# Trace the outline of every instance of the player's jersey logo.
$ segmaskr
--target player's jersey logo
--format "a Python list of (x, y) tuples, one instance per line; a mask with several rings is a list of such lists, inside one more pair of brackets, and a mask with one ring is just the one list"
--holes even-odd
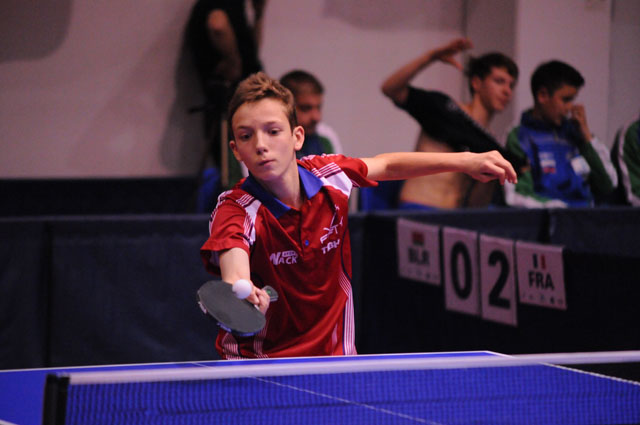
[(289, 250), (270, 254), (270, 260), (274, 265), (287, 264), (296, 264), (297, 262), (298, 255), (294, 250)]
[(331, 250), (337, 248), (340, 244), (341, 240), (338, 238), (327, 242), (328, 238), (333, 235), (338, 235), (338, 228), (342, 226), (344, 217), (340, 217), (338, 222), (338, 217), (339, 207), (336, 205), (335, 207), (336, 211), (333, 216), (330, 226), (323, 229), (327, 232), (320, 237), (320, 241), (323, 246), (322, 249), (323, 254), (325, 254)]

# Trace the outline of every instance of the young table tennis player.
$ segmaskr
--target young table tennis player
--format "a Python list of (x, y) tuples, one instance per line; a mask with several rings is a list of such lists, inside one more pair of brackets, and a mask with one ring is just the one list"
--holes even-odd
[[(220, 328), (215, 347), (224, 359), (355, 354), (353, 304), (351, 286), (351, 258), (348, 228), (348, 202), (352, 187), (375, 186), (377, 180), (403, 179), (447, 171), (464, 172), (483, 182), (494, 180), (515, 182), (516, 174), (510, 163), (495, 151), (480, 154), (407, 152), (382, 154), (371, 158), (352, 158), (341, 155), (309, 156), (297, 161), (296, 154), (304, 142), (304, 129), (297, 125), (292, 94), (277, 81), (260, 72), (241, 82), (230, 102), (228, 118), (233, 137), (230, 144), (234, 156), (248, 168), (250, 175), (220, 197), (210, 219), (210, 236), (201, 249), (201, 255), (208, 270), (230, 284), (242, 279), (250, 280), (252, 286), (248, 301), (256, 305), (266, 316), (266, 324), (259, 333), (251, 337), (239, 337)], [(261, 288), (271, 285), (279, 295), (278, 300), (270, 303), (268, 294)]]

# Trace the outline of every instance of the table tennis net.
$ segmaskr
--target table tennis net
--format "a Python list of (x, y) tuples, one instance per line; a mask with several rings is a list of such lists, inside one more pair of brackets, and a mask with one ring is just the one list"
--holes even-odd
[(605, 375), (602, 371), (608, 369), (621, 376), (636, 374), (640, 363), (640, 353), (595, 353), (591, 355), (483, 356), (471, 359), (435, 359), (396, 358), (392, 361), (360, 362), (356, 356), (354, 361), (289, 365), (244, 365), (201, 369), (96, 373), (82, 373), (48, 377), (44, 423), (73, 424), (389, 424), (625, 424), (640, 423), (640, 384), (632, 379)]

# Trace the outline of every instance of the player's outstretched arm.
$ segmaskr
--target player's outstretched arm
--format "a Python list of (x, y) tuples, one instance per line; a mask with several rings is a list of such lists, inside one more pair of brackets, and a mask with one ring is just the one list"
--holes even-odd
[(399, 68), (385, 80), (381, 88), (383, 94), (395, 102), (401, 104), (405, 103), (408, 95), (408, 86), (411, 80), (415, 77), (417, 73), (424, 69), (436, 61), (441, 61), (462, 70), (463, 66), (455, 57), (456, 54), (473, 47), (471, 41), (465, 38), (457, 38), (443, 45), (428, 51), (422, 54), (413, 60)]
[(481, 153), (461, 152), (453, 153), (425, 152), (401, 152), (380, 154), (372, 158), (362, 158), (368, 168), (368, 178), (374, 180), (400, 180), (445, 172), (463, 172), (482, 182), (486, 182), (497, 179), (502, 185), (506, 181), (517, 183), (517, 175), (510, 162), (505, 159), (498, 151), (492, 151)]
[[(228, 283), (232, 284), (241, 279), (245, 279), (251, 282), (250, 277), (250, 265), (248, 253), (240, 248), (233, 248), (219, 252), (219, 263), (222, 280)], [(269, 295), (263, 290), (252, 285), (252, 289), (251, 293), (246, 299), (253, 304), (258, 306), (261, 312), (265, 313), (269, 305)]]

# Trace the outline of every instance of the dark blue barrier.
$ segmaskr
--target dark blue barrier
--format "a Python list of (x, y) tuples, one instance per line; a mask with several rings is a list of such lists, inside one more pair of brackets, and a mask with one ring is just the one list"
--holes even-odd
[(198, 250), (207, 237), (208, 217), (203, 215), (184, 216), (120, 216), (106, 217), (42, 218), (38, 220), (0, 220), (0, 271), (0, 368), (15, 368), (113, 363), (124, 363), (196, 360), (217, 358), (214, 348), (216, 325), (197, 308), (195, 293), (198, 287), (212, 277), (203, 269)]
[(213, 348), (216, 326), (197, 307), (195, 294), (199, 286), (212, 277), (203, 269), (198, 250), (207, 238), (207, 216), (176, 217), (138, 216), (118, 219), (111, 218), (59, 221), (52, 223), (51, 319), (49, 331), (51, 340), (49, 364), (54, 365), (152, 362), (211, 359), (216, 355)]
[(382, 217), (391, 218), (395, 221), (399, 217), (436, 225), (447, 226), (477, 231), (494, 236), (538, 242), (545, 242), (548, 238), (548, 214), (546, 210), (536, 209), (526, 209), (520, 210), (503, 208), (489, 209), (446, 210), (424, 212), (394, 211), (371, 213), (372, 218)]
[(53, 216), (57, 215), (130, 214), (175, 214), (195, 212), (198, 181), (195, 177), (173, 177), (155, 178), (143, 178), (39, 179), (0, 179), (0, 217), (20, 217), (46, 215)]
[[(488, 349), (485, 333), (480, 328), (488, 326), (479, 319), (458, 314), (448, 314), (444, 308), (444, 291), (442, 287), (436, 287), (398, 277), (398, 269), (396, 247), (396, 222), (400, 217), (431, 224), (478, 231), (490, 235), (530, 241), (541, 241), (547, 237), (547, 216), (545, 210), (500, 210), (479, 210), (420, 212), (413, 213), (393, 211), (371, 213), (367, 217), (365, 242), (362, 247), (362, 254), (365, 258), (362, 271), (363, 301), (363, 311), (359, 319), (366, 323), (364, 330), (358, 336), (358, 347), (361, 353), (433, 351), (444, 351), (456, 349)], [(504, 329), (508, 332), (516, 332), (510, 329)]]
[(549, 243), (567, 246), (576, 251), (602, 254), (626, 256), (640, 256), (640, 208), (622, 207), (615, 208), (585, 209), (559, 209), (549, 211)]
[(47, 325), (49, 310), (48, 287), (49, 263), (47, 259), (50, 255), (50, 242), (47, 224), (40, 220), (0, 220), (0, 368), (23, 368), (42, 367), (46, 365), (46, 354), (48, 350)]
[[(356, 343), (360, 353), (491, 349), (508, 353), (640, 349), (640, 336), (634, 326), (640, 318), (636, 303), (640, 296), (637, 273), (640, 255), (632, 242), (640, 239), (640, 209), (621, 209), (549, 211), (543, 210), (474, 210), (426, 212), (382, 212), (349, 215), (353, 257), (353, 286), (356, 321)], [(1, 369), (50, 366), (198, 360), (216, 358), (214, 347), (215, 325), (196, 308), (195, 293), (200, 284), (211, 278), (200, 263), (199, 249), (207, 236), (207, 215), (134, 215), (0, 219), (0, 365)], [(432, 224), (474, 230), (493, 236), (566, 245), (564, 260), (568, 311), (563, 311), (519, 305), (518, 327), (496, 324), (471, 316), (445, 311), (443, 289), (397, 277), (396, 222), (401, 217)]]
[[(637, 272), (640, 254), (634, 246), (619, 247), (616, 240), (608, 240), (606, 235), (618, 235), (625, 241), (637, 240), (640, 235), (640, 209), (559, 211), (531, 210), (461, 211), (410, 214), (394, 212), (368, 214), (366, 236), (362, 251), (365, 258), (363, 272), (363, 312), (359, 319), (366, 323), (358, 337), (358, 348), (361, 353), (469, 350), (492, 350), (509, 353), (616, 350), (640, 348), (640, 336), (634, 324), (640, 320), (640, 313), (636, 300), (640, 298)], [(422, 222), (478, 231), (490, 235), (544, 243), (551, 242), (565, 245), (564, 260), (566, 292), (568, 309), (564, 311), (518, 304), (518, 327), (489, 322), (476, 317), (446, 310), (444, 288), (401, 278), (397, 275), (396, 220), (401, 217)], [(609, 218), (615, 231), (606, 233), (605, 215)], [(615, 244), (614, 254), (601, 253)], [(559, 234), (573, 236), (560, 239)]]

